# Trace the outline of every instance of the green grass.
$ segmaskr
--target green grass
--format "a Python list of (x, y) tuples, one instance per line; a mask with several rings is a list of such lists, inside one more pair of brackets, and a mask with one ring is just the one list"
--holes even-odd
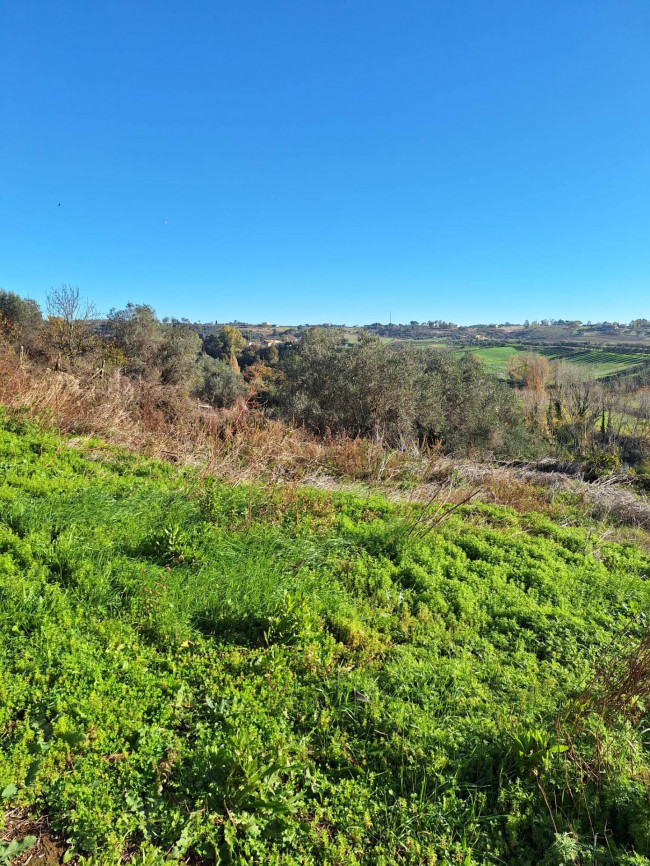
[(650, 357), (646, 354), (620, 353), (603, 349), (587, 350), (575, 350), (568, 352), (560, 348), (543, 349), (539, 352), (551, 360), (560, 359), (586, 366), (595, 376), (599, 378), (626, 371), (631, 371), (642, 366), (650, 361)]
[[(639, 641), (650, 605), (650, 558), (632, 546), (600, 541), (597, 527), (559, 526), (546, 516), (481, 505), (463, 507), (430, 532), (427, 509), (304, 489), (231, 487), (91, 442), (81, 452), (31, 428), (4, 424), (0, 429), (0, 786), (5, 802), (47, 814), (80, 862), (98, 864), (183, 862), (187, 858), (246, 864), (533, 864), (650, 862), (648, 714), (642, 703), (605, 721), (588, 699), (575, 702), (599, 661)], [(562, 520), (581, 523), (581, 513), (568, 503)], [(604, 687), (597, 676), (588, 693), (597, 697)]]
[(501, 377), (506, 377), (507, 373), (508, 360), (512, 355), (527, 350), (514, 346), (500, 346), (496, 347), (476, 348), (458, 350), (454, 351), (455, 356), (460, 357), (468, 351), (480, 358), (488, 371)]
[(637, 369), (650, 361), (650, 355), (637, 353), (620, 353), (603, 349), (585, 350), (560, 347), (499, 346), (489, 347), (455, 350), (456, 357), (470, 351), (481, 359), (488, 370), (502, 378), (507, 378), (508, 359), (514, 354), (530, 351), (540, 354), (551, 360), (560, 360), (586, 366), (598, 379), (614, 374)]

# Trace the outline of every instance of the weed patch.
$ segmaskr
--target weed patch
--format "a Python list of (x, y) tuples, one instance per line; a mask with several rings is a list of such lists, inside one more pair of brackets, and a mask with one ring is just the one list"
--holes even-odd
[(227, 485), (193, 470), (123, 454), (94, 442), (88, 455), (29, 425), (3, 425), (0, 429), (0, 779), (6, 813), (44, 815), (67, 857), (100, 864), (192, 862), (296, 864), (429, 864), (647, 863), (650, 853), (647, 657), (650, 558), (635, 546), (602, 540), (597, 525), (561, 526), (548, 515), (462, 500), (429, 507), (288, 486)]

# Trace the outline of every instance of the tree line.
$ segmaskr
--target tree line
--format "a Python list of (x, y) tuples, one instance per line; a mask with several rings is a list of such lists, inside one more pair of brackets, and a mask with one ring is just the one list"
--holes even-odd
[(650, 470), (650, 368), (646, 367), (607, 382), (598, 379), (589, 366), (560, 359), (551, 362), (545, 357), (533, 352), (512, 354), (508, 363), (508, 373), (521, 401), (527, 427), (536, 437), (553, 445), (556, 451), (578, 457), (598, 468), (616, 468), (623, 464)]
[(554, 452), (595, 460), (641, 464), (647, 460), (650, 437), (650, 402), (640, 398), (637, 380), (632, 401), (624, 382), (606, 386), (575, 365), (560, 362), (551, 367), (547, 359), (533, 353), (514, 355), (509, 366), (510, 384), (498, 380), (471, 351), (460, 357), (440, 349), (387, 344), (374, 334), (364, 331), (351, 343), (339, 328), (310, 328), (292, 342), (250, 342), (231, 324), (201, 337), (187, 319), (159, 319), (150, 305), (130, 303), (100, 319), (94, 307), (83, 299), (78, 288), (65, 285), (49, 293), (45, 317), (36, 302), (0, 289), (0, 336), (5, 350), (17, 353), (24, 362), (78, 376), (102, 376), (112, 372), (163, 390), (168, 389), (215, 409), (245, 405), (323, 436), (343, 434), (368, 437), (397, 449), (433, 449), (452, 454), (530, 459)]

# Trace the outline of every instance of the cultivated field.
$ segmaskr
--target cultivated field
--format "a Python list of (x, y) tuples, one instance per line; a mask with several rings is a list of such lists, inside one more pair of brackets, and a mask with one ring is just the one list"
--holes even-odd
[(560, 360), (585, 366), (598, 378), (608, 377), (614, 374), (637, 370), (650, 363), (650, 354), (617, 352), (604, 349), (573, 349), (565, 347), (544, 347), (513, 345), (512, 346), (482, 347), (460, 350), (455, 350), (454, 354), (460, 356), (466, 351), (470, 351), (481, 359), (490, 371), (502, 378), (506, 378), (508, 361), (513, 354), (530, 351), (540, 354), (551, 360)]

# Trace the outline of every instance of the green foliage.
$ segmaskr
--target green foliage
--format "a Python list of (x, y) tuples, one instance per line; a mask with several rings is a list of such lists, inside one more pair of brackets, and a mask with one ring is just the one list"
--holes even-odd
[(162, 327), (153, 309), (149, 305), (128, 303), (123, 310), (112, 309), (109, 313), (107, 321), (108, 336), (122, 353), (126, 360), (126, 370), (129, 374), (154, 379), (158, 373), (158, 357), (162, 343)]
[(8, 323), (11, 328), (11, 333), (15, 340), (31, 348), (35, 346), (43, 326), (42, 314), (36, 301), (22, 298), (15, 293), (0, 289), (0, 322)]
[(525, 430), (521, 410), (513, 393), (486, 371), (481, 361), (470, 352), (457, 359), (447, 353), (432, 351), (426, 355), (426, 381), (439, 392), (440, 411), (430, 419), (425, 419), (426, 425), (423, 432), (427, 437), (442, 442), (448, 452), (459, 453), (535, 456), (537, 444)]
[(394, 352), (386, 349), (378, 338), (363, 333), (356, 344), (346, 349), (342, 335), (336, 330), (311, 329), (286, 356), (281, 366), (285, 377), (278, 391), (280, 403), (287, 417), (292, 417), (320, 433), (343, 430), (354, 435), (367, 435), (385, 437), (392, 443), (400, 443), (412, 436), (417, 412), (415, 393), (423, 370), (419, 369), (417, 352), (406, 348)]
[(275, 389), (274, 399), (284, 417), (294, 419), (320, 433), (331, 431), (380, 438), (392, 446), (404, 448), (416, 444), (440, 444), (445, 450), (457, 453), (531, 454), (533, 448), (532, 438), (524, 429), (523, 417), (512, 392), (486, 372), (479, 360), (469, 354), (457, 359), (450, 353), (404, 346), (394, 347), (383, 344), (379, 338), (363, 333), (355, 344), (346, 347), (343, 334), (335, 329), (311, 329), (297, 344), (286, 349), (279, 365), (282, 375)]
[(193, 393), (200, 399), (218, 407), (232, 407), (243, 394), (243, 384), (241, 376), (230, 366), (225, 362), (204, 354), (199, 360), (197, 374), (197, 384)]
[(20, 840), (13, 840), (6, 844), (0, 842), (0, 864), (7, 864), (17, 856), (27, 851), (36, 843), (36, 836), (27, 836)]
[(201, 344), (199, 336), (186, 320), (171, 319), (160, 322), (151, 306), (128, 304), (124, 310), (110, 310), (107, 322), (107, 335), (126, 360), (126, 373), (168, 385), (184, 385), (189, 388), (193, 382), (195, 367)]
[(582, 462), (587, 477), (598, 477), (610, 474), (620, 470), (621, 466), (621, 462), (620, 458), (617, 454), (593, 450)]
[(468, 504), (427, 533), (412, 533), (420, 507), (306, 489), (229, 486), (94, 443), (86, 455), (28, 427), (2, 426), (0, 438), (0, 791), (22, 806), (45, 813), (83, 863), (178, 862), (187, 857), (220, 863), (337, 864), (647, 863), (650, 852), (648, 710), (642, 700), (625, 716), (607, 718), (579, 701), (599, 662), (639, 641), (650, 604), (650, 558), (635, 547), (596, 540), (591, 528), (560, 526), (541, 514), (521, 516), (506, 508)]
[(203, 340), (202, 349), (208, 356), (228, 362), (239, 354), (245, 345), (246, 341), (239, 329), (230, 325), (225, 325), (220, 328), (218, 333), (210, 335)]
[(187, 321), (172, 320), (163, 322), (162, 329), (162, 341), (158, 358), (162, 383), (169, 385), (181, 385), (190, 386), (195, 375), (197, 359), (201, 346), (200, 338)]

